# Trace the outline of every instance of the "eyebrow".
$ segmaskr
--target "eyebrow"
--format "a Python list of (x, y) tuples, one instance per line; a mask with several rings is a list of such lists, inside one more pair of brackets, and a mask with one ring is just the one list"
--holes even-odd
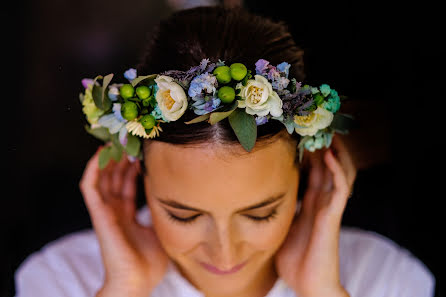
[[(242, 212), (259, 208), (269, 205), (281, 199), (285, 196), (286, 192), (284, 192), (277, 195), (275, 195), (264, 200), (256, 204), (240, 209), (237, 210), (236, 213)], [(199, 212), (202, 212), (207, 213), (207, 211), (191, 207), (170, 199), (165, 199), (157, 198), (159, 201), (174, 208)]]

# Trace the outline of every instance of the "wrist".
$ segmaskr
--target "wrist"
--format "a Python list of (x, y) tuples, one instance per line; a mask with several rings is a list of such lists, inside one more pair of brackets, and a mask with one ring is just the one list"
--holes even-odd
[(297, 296), (308, 297), (328, 297), (326, 296), (335, 297), (350, 297), (349, 293), (344, 289), (346, 288), (341, 287), (341, 288), (333, 290), (328, 290), (330, 291), (325, 290), (324, 292), (317, 292), (317, 293), (313, 291), (313, 292), (305, 294), (305, 293), (294, 290), (294, 291)]
[(95, 297), (146, 297), (151, 295), (153, 288), (139, 285), (138, 283), (134, 282), (129, 282), (124, 284), (122, 283), (117, 283), (105, 282), (104, 284), (96, 294)]

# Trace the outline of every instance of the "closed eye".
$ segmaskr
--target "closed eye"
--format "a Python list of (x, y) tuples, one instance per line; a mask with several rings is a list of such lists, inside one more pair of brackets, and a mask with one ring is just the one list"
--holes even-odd
[[(192, 223), (197, 218), (202, 215), (200, 214), (194, 215), (194, 216), (186, 218), (182, 218), (178, 217), (167, 211), (168, 217), (170, 219), (174, 221), (174, 222), (178, 222), (184, 224)], [(260, 223), (267, 222), (275, 217), (277, 213), (277, 211), (275, 208), (269, 215), (262, 217), (246, 215), (245, 216), (249, 219), (258, 223)]]

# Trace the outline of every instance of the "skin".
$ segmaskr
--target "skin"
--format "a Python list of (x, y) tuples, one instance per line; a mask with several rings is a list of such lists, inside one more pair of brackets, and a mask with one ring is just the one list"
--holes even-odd
[[(152, 142), (146, 156), (148, 175), (144, 178), (147, 201), (152, 213), (154, 228), (163, 247), (169, 256), (179, 267), (183, 275), (194, 285), (210, 297), (225, 296), (265, 296), (277, 278), (274, 266), (273, 256), (285, 239), (295, 213), (299, 174), (294, 162), (295, 154), (286, 140), (281, 139), (271, 144), (242, 157), (231, 155), (225, 146), (187, 148), (160, 142)], [(210, 273), (198, 263), (204, 262), (223, 270), (227, 270), (245, 261), (249, 263), (238, 273), (223, 276)], [(280, 193), (286, 194), (280, 200), (258, 209), (236, 213), (237, 210), (247, 208)], [(162, 203), (159, 198), (172, 200), (203, 211), (182, 210)], [(268, 222), (256, 222), (246, 216), (265, 217), (271, 213), (276, 208), (277, 215)], [(168, 212), (180, 218), (187, 218), (199, 215), (193, 222), (186, 224), (170, 220)]]
[[(118, 163), (113, 161), (101, 172), (97, 167), (98, 151), (88, 163), (80, 184), (83, 195), (99, 240), (106, 274), (105, 283), (96, 296), (147, 296), (164, 277), (169, 259), (176, 263), (182, 275), (208, 297), (240, 296), (255, 297), (265, 296), (279, 276), (300, 296), (348, 296), (339, 279), (338, 243), (341, 219), (356, 173), (352, 160), (341, 139), (334, 136), (332, 150), (322, 150), (305, 154), (304, 169), (310, 171), (308, 187), (299, 212), (295, 212), (297, 203), (296, 198), (299, 185), (299, 171), (293, 164), (295, 155), (291, 142), (281, 138), (262, 148), (241, 156), (229, 154), (226, 146), (212, 146), (184, 147), (153, 141), (145, 153), (145, 164), (148, 171), (144, 179), (146, 199), (151, 210), (153, 226), (144, 228), (135, 221), (136, 176), (142, 173), (138, 163), (130, 163), (125, 157)], [(199, 260), (222, 269), (227, 269), (246, 260), (248, 265), (233, 275), (216, 276), (200, 266)], [(238, 209), (253, 205), (274, 194), (285, 193), (281, 200), (262, 208), (236, 213)], [(158, 198), (169, 199), (201, 210), (193, 211), (176, 209), (161, 202)], [(277, 212), (274, 218), (266, 222), (254, 222), (246, 216), (267, 216), (275, 207)], [(185, 218), (199, 215), (195, 220), (187, 224), (171, 220), (168, 215), (168, 211), (175, 216)]]

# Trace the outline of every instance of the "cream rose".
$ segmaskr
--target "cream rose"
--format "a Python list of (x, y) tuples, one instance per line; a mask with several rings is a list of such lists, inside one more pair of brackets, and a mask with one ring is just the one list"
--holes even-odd
[(237, 84), (237, 88), (241, 88), (240, 95), (243, 100), (238, 100), (240, 108), (246, 107), (246, 113), (253, 115), (266, 116), (269, 112), (272, 116), (277, 117), (281, 116), (283, 112), (282, 107), (283, 103), (278, 94), (274, 91), (273, 91), (271, 83), (264, 77), (260, 75), (255, 75), (255, 80), (249, 79), (245, 87), (241, 83)]
[(295, 131), (302, 136), (314, 136), (318, 130), (323, 129), (329, 126), (333, 119), (333, 113), (321, 107), (319, 107), (310, 114), (306, 116), (300, 116), (294, 115), (294, 122), (298, 125), (303, 128), (295, 127)]
[(185, 112), (188, 106), (188, 102), (186, 94), (184, 90), (180, 85), (173, 81), (173, 78), (168, 76), (160, 75), (155, 79), (158, 89), (156, 95), (156, 100), (164, 118), (170, 121), (175, 121), (181, 117)]

